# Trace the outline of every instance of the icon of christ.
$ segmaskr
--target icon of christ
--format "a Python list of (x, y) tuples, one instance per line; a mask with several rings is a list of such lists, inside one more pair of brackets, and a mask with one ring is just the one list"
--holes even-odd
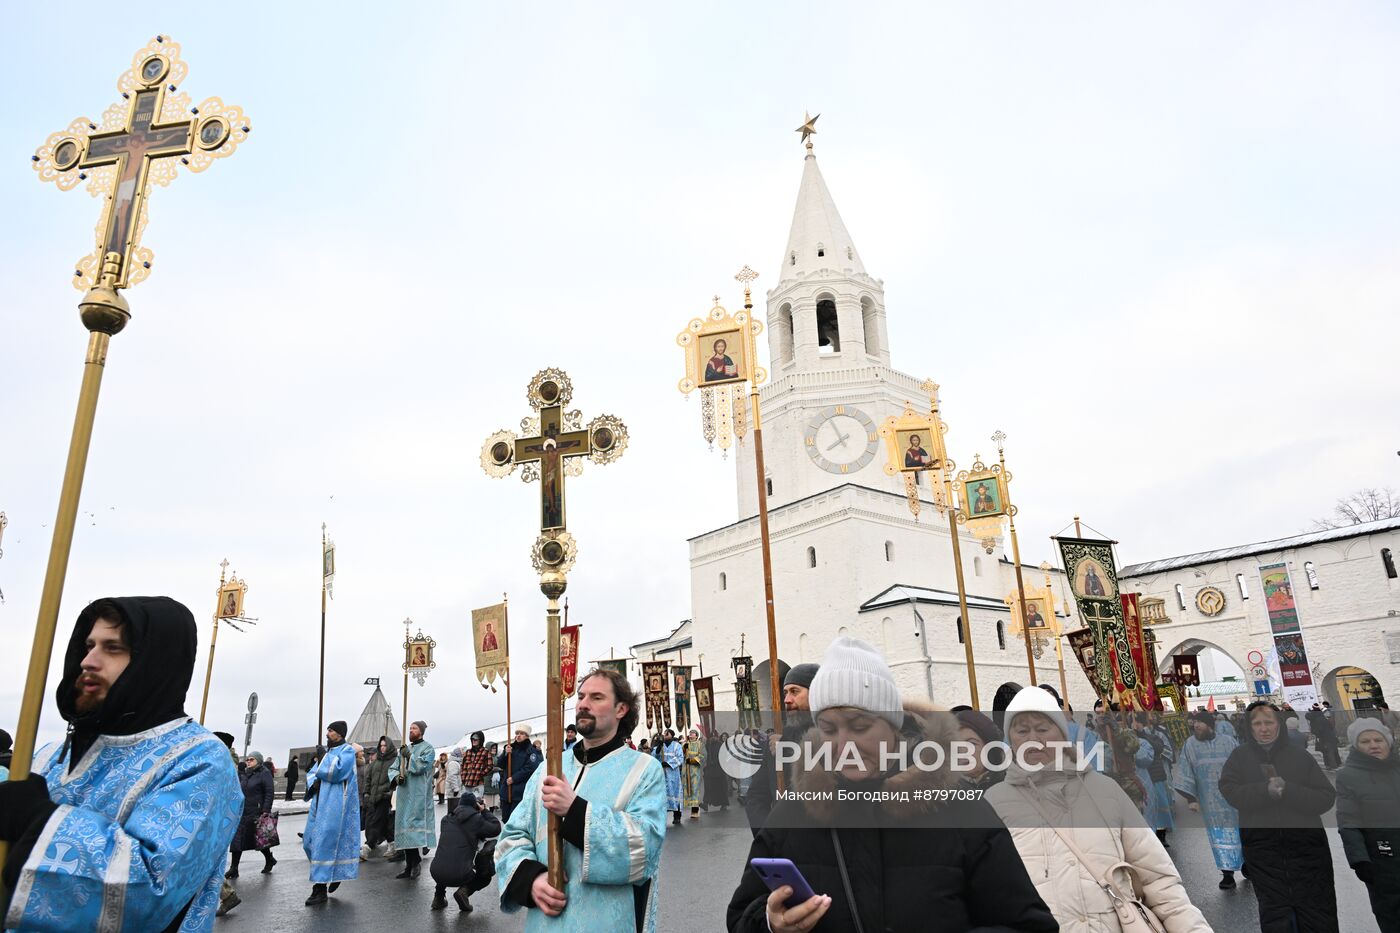
[(542, 529), (558, 528), (564, 525), (561, 480), (562, 463), (558, 444), (554, 436), (546, 437), (541, 454), (542, 512)]
[(915, 433), (909, 437), (909, 447), (905, 450), (904, 463), (905, 469), (928, 469), (932, 464), (931, 458), (927, 450), (921, 446), (921, 437)]
[(721, 381), (738, 378), (740, 374), (737, 366), (732, 358), (727, 355), (727, 341), (721, 338), (714, 341), (712, 357), (707, 361), (704, 382)]

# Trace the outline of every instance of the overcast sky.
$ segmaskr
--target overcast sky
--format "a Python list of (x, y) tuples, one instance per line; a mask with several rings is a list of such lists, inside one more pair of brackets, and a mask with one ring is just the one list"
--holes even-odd
[[(477, 461), (483, 437), (526, 416), (525, 383), (542, 366), (562, 366), (574, 377), (576, 408), (623, 417), (632, 432), (626, 456), (569, 484), (570, 526), (581, 545), (569, 592), (586, 659), (662, 634), (690, 614), (686, 539), (735, 519), (733, 464), (705, 452), (697, 403), (674, 390), (684, 367), (673, 336), (718, 293), (738, 304), (734, 272), (747, 262), (774, 286), (802, 167), (797, 127), (806, 108), (822, 114), (815, 143), (824, 174), (870, 273), (884, 279), (895, 368), (941, 381), (953, 455), (965, 461), (1005, 430), (1027, 562), (1051, 556), (1049, 537), (1081, 513), (1130, 562), (1297, 533), (1353, 488), (1397, 483), (1394, 326), (1400, 283), (1400, 16), (1392, 4), (824, 4), (300, 4), (170, 7), (148, 21), (101, 4), (14, 6), (0, 35), (0, 260), (7, 292), (0, 315), (0, 506), (10, 517), (0, 568), (0, 723), (13, 732), (86, 342), (70, 281), (74, 260), (90, 251), (99, 201), (37, 182), (28, 156), (78, 114), (100, 118), (133, 54), (160, 30), (181, 41), (194, 101), (216, 94), (245, 108), (254, 131), (234, 157), (154, 192), (144, 244), (156, 253), (151, 279), (128, 292), (134, 320), (112, 343), (62, 610), (59, 645), (85, 602), (109, 594), (172, 594), (201, 619), (201, 653), (188, 708), (196, 713), (221, 558), (247, 580), (252, 631), (221, 630), (208, 725), (239, 733), (249, 690), (263, 698), (254, 745), (276, 758), (315, 739), (321, 522), (340, 546), (329, 628), (326, 718), (355, 720), (377, 675), (397, 710), (404, 617), (439, 640), (439, 667), (409, 701), (439, 743), (504, 720), (504, 700), (474, 683), (468, 611), (511, 593), (517, 716), (541, 713), (543, 602), (527, 556), (535, 533), (537, 486), (485, 478)], [(40, 738), (62, 734), (50, 699)]]

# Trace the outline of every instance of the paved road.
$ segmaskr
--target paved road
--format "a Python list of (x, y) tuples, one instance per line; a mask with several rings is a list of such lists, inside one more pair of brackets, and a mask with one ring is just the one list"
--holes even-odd
[[(275, 852), (280, 861), (271, 875), (260, 875), (261, 859), (254, 853), (244, 857), (238, 886), (244, 902), (215, 926), (221, 933), (284, 931), (338, 933), (402, 929), (414, 933), (477, 930), (510, 931), (523, 928), (522, 915), (501, 916), (493, 886), (475, 895), (473, 914), (463, 916), (449, 899), (448, 910), (433, 912), (429, 908), (434, 886), (425, 867), (417, 881), (393, 879), (402, 864), (375, 860), (362, 864), (358, 880), (345, 883), (327, 905), (310, 909), (302, 903), (310, 891), (306, 861), (296, 834), (304, 825), (304, 816), (282, 817), (283, 844)], [(699, 823), (687, 823), (668, 832), (659, 882), (661, 895), (660, 926), (662, 933), (712, 933), (723, 930), (725, 909), (736, 884), (751, 838), (741, 811), (703, 815)], [(1256, 904), (1248, 881), (1231, 893), (1217, 889), (1218, 878), (1198, 816), (1177, 806), (1178, 830), (1171, 835), (1170, 850), (1194, 901), (1217, 931), (1232, 933), (1257, 930)], [(1363, 886), (1346, 867), (1335, 830), (1331, 834), (1342, 931), (1346, 933), (1377, 933)]]

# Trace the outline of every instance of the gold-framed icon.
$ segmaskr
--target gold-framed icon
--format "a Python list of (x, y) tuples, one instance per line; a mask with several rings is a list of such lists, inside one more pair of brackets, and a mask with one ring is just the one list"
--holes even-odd
[(947, 463), (943, 435), (948, 427), (940, 421), (936, 427), (930, 414), (917, 411), (908, 405), (902, 415), (888, 417), (880, 427), (879, 434), (885, 439), (888, 458), (884, 468), (887, 475), (908, 474), (939, 470), (952, 466)]
[(247, 587), (239, 580), (230, 580), (223, 585), (219, 592), (217, 617), (221, 619), (240, 619), (243, 615), (243, 605)]

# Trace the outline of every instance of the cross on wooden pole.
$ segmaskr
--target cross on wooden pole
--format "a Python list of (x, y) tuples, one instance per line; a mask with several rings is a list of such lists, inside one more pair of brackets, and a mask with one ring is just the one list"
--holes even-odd
[[(562, 775), (563, 709), (560, 640), (560, 599), (567, 588), (567, 575), (576, 557), (575, 539), (568, 533), (565, 503), (565, 476), (580, 474), (584, 457), (603, 465), (619, 458), (627, 444), (627, 428), (618, 418), (603, 414), (583, 426), (581, 412), (566, 409), (572, 398), (572, 382), (564, 371), (552, 368), (536, 373), (526, 392), (531, 406), (539, 415), (521, 420), (523, 438), (508, 430), (497, 431), (484, 441), (480, 461), (486, 473), (495, 478), (505, 477), (520, 467), (525, 482), (540, 481), (540, 532), (532, 552), (533, 567), (540, 575), (540, 589), (548, 599), (545, 640), (547, 655), (546, 709), (547, 713), (546, 768), (550, 776)], [(562, 891), (565, 885), (560, 818), (551, 813), (548, 820), (548, 852), (549, 884)]]
[[(131, 316), (129, 305), (119, 291), (141, 280), (149, 266), (149, 253), (139, 249), (148, 184), (168, 184), (176, 170), (172, 160), (178, 156), (193, 171), (203, 171), (214, 159), (230, 155), (249, 131), (241, 110), (212, 97), (191, 110), (192, 117), (176, 119), (176, 114), (188, 108), (189, 96), (176, 91), (189, 69), (180, 59), (180, 45), (160, 35), (135, 55), (132, 66), (117, 81), (126, 104), (109, 107), (100, 125), (84, 116), (73, 121), (67, 129), (50, 135), (34, 154), (32, 164), (42, 181), (51, 181), (64, 191), (86, 180), (90, 193), (106, 197), (95, 253), (80, 262), (74, 284), (86, 290), (79, 307), (81, 320), (90, 333), (81, 387), (42, 592), (16, 734), (10, 781), (23, 781), (28, 777), (94, 422), (96, 407), (110, 339), (124, 328)], [(0, 842), (0, 862), (4, 861), (6, 846)]]

